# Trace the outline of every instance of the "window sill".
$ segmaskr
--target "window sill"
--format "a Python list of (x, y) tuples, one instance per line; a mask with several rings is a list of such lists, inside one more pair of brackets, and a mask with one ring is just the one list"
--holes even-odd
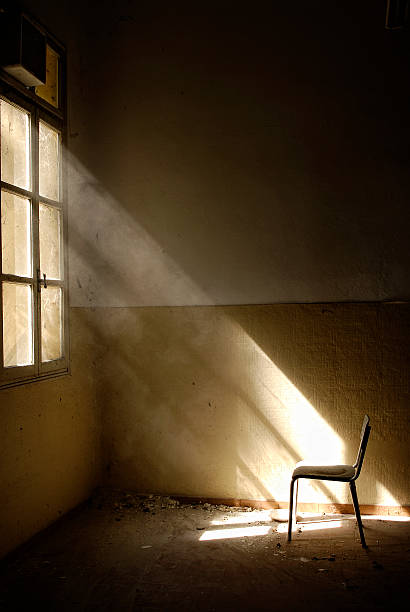
[(20, 386), (29, 384), (48, 380), (65, 376), (71, 376), (70, 368), (66, 368), (63, 370), (55, 371), (47, 373), (40, 375), (28, 377), (17, 380), (0, 382), (0, 391), (3, 389), (8, 389)]

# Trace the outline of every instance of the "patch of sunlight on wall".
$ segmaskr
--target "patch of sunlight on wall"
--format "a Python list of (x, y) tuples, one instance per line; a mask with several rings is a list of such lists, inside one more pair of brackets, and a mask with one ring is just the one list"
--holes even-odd
[(376, 483), (376, 504), (380, 505), (393, 506), (400, 506), (399, 502), (392, 495), (388, 489), (378, 481)]
[[(228, 316), (222, 317), (218, 313), (220, 319), (208, 333), (214, 333), (215, 353), (228, 354), (220, 371), (211, 360), (204, 365), (214, 373), (221, 388), (228, 389), (233, 402), (226, 409), (232, 411), (234, 422), (236, 454), (227, 459), (236, 463), (236, 496), (241, 498), (287, 500), (290, 476), (296, 462), (304, 458), (316, 462), (344, 463), (344, 445), (339, 437), (297, 388), (237, 322)], [(164, 250), (137, 221), (138, 201), (132, 202), (133, 214), (119, 201), (73, 156), (68, 153), (70, 213), (69, 218), (70, 254), (70, 305), (76, 307), (124, 307), (173, 305), (213, 305), (214, 301)], [(299, 501), (315, 502), (342, 501), (344, 493), (331, 493), (316, 483), (301, 487)], [(191, 350), (202, 351), (193, 338), (189, 341)], [(207, 479), (214, 481), (217, 475), (207, 472)], [(336, 490), (332, 483), (332, 492)]]
[[(242, 358), (247, 363), (246, 378), (242, 377), (239, 384), (246, 390), (247, 396), (239, 403), (238, 416), (240, 429), (245, 432), (240, 441), (238, 452), (240, 459), (237, 470), (238, 489), (247, 491), (246, 495), (250, 499), (275, 499), (281, 502), (288, 499), (290, 477), (296, 463), (302, 459), (314, 463), (345, 463), (344, 442), (297, 388), (245, 331), (240, 329)], [(299, 500), (319, 503), (347, 501), (348, 493), (342, 483), (331, 483), (321, 484), (316, 481), (312, 481), (300, 487)]]

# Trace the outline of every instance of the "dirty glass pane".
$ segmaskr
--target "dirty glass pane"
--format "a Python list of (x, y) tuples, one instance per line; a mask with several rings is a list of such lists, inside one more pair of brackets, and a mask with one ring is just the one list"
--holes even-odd
[(1, 225), (2, 247), (2, 270), (4, 274), (12, 274), (18, 276), (31, 277), (31, 209), (29, 200), (2, 190), (1, 197)]
[(53, 200), (59, 200), (59, 133), (40, 120), (39, 125), (39, 187), (40, 195)]
[(5, 367), (29, 365), (33, 363), (32, 317), (32, 290), (30, 285), (26, 284), (2, 282), (3, 304), (3, 359)]
[(1, 180), (25, 189), (30, 189), (30, 143), (29, 114), (4, 100), (0, 100), (1, 129)]
[(58, 86), (59, 80), (58, 76), (59, 64), (59, 57), (57, 53), (47, 45), (46, 54), (46, 83), (43, 85), (37, 86), (35, 90), (37, 95), (53, 106), (57, 108), (59, 103), (58, 96)]
[(61, 234), (60, 229), (61, 218), (61, 213), (58, 209), (40, 203), (39, 208), (39, 226), (40, 248), (40, 264), (41, 274), (45, 273), (48, 279), (61, 279), (60, 260), (60, 238)]
[(62, 324), (62, 288), (49, 286), (46, 289), (42, 286), (41, 293), (41, 356), (42, 362), (58, 359), (63, 356), (62, 345), (62, 335), (63, 331)]

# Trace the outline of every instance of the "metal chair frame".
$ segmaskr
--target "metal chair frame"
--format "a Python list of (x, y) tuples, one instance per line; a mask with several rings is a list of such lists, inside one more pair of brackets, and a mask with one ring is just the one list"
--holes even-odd
[[(355, 482), (360, 474), (368, 441), (371, 429), (369, 424), (370, 420), (368, 415), (365, 415), (363, 422), (361, 433), (361, 439), (355, 464), (351, 467), (355, 469), (355, 474), (351, 477), (329, 476), (321, 475), (319, 478), (317, 475), (307, 474), (292, 476), (290, 488), (289, 518), (288, 531), (288, 541), (291, 542), (292, 532), (293, 505), (295, 505), (295, 525), (297, 522), (296, 513), (297, 509), (298, 481), (301, 478), (329, 481), (348, 482), (349, 484), (360, 536), (361, 543), (363, 548), (367, 548), (367, 546), (364, 535)], [(296, 496), (294, 492), (296, 482)], [(311, 466), (314, 467), (322, 467), (320, 466)], [(295, 497), (295, 504), (293, 503)]]

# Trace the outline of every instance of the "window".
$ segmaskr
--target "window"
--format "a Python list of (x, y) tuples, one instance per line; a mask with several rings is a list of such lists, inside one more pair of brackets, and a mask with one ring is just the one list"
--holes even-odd
[(62, 50), (47, 42), (47, 79), (45, 85), (30, 88), (24, 87), (4, 72), (0, 72), (0, 108), (1, 130), (0, 136), (1, 216), (0, 303), (1, 309), (0, 340), (0, 385), (8, 385), (67, 372), (68, 362), (67, 287), (65, 243), (65, 190), (63, 165), (64, 117), (62, 78)]

